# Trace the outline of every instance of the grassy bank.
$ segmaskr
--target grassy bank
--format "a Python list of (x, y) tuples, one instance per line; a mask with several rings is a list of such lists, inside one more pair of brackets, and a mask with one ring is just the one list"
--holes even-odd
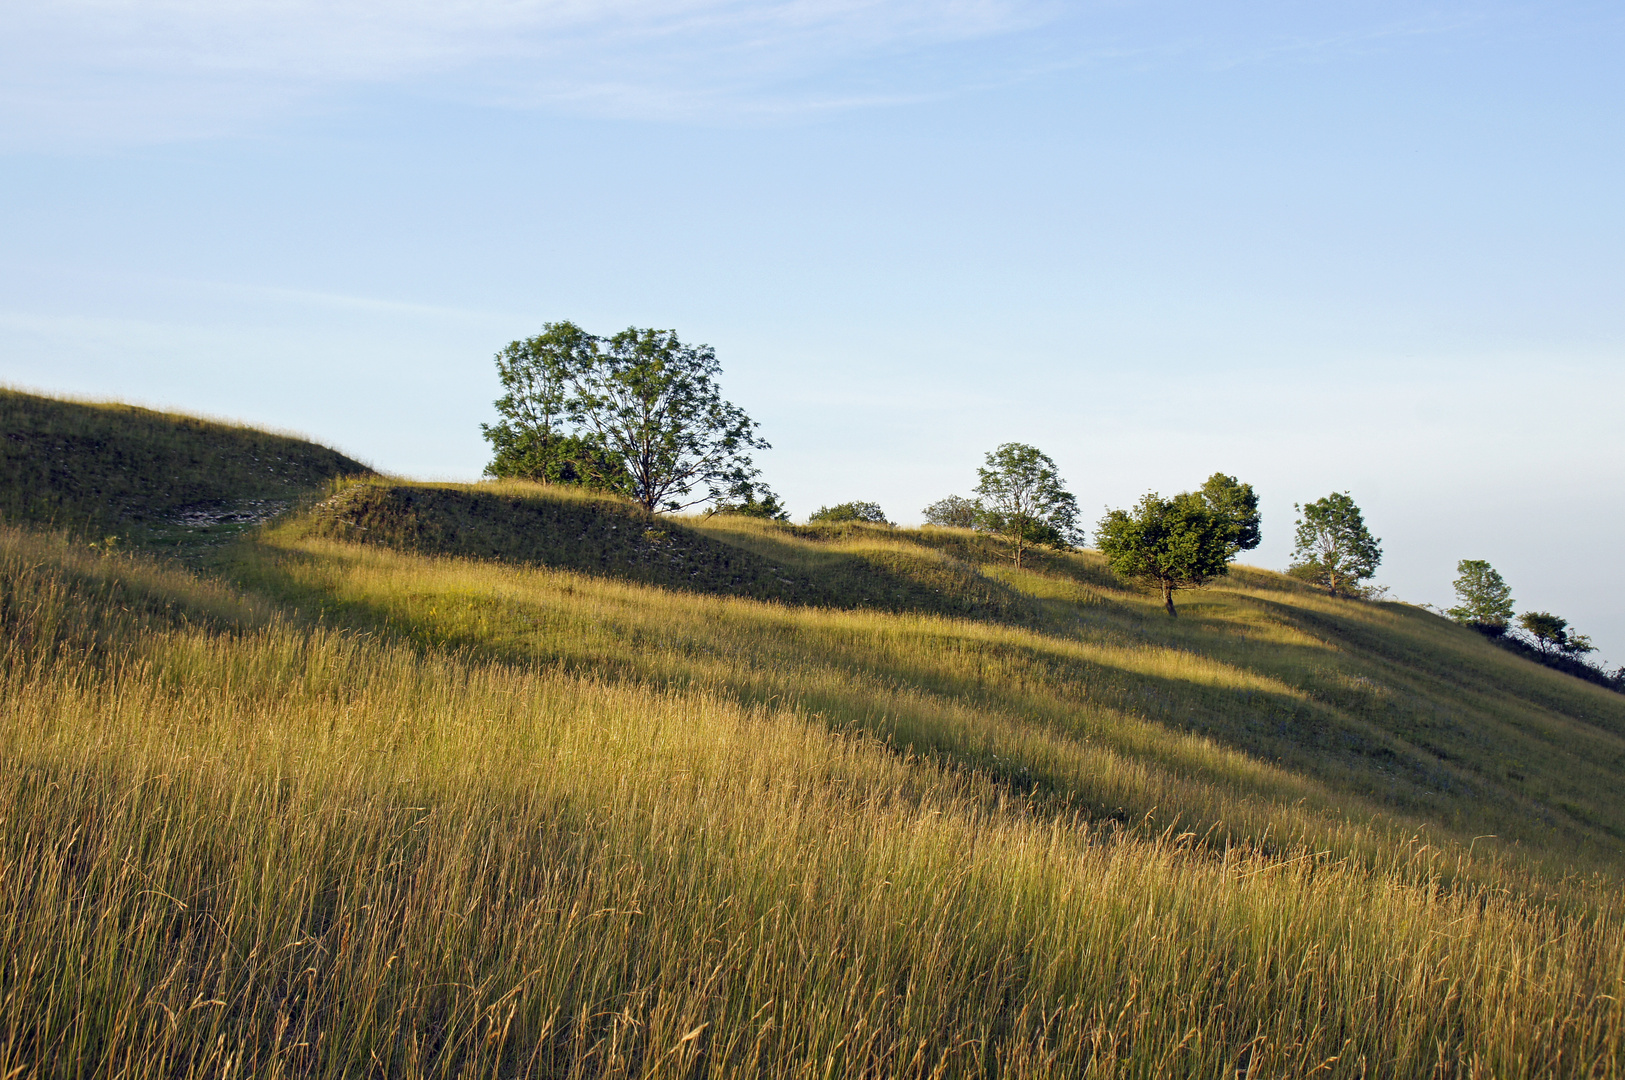
[(110, 402), (77, 402), (43, 397), (0, 387), (0, 521), (45, 524), (102, 542), (112, 537), (126, 545), (192, 549), (225, 539), (289, 509), (334, 477), (371, 472), (364, 464), (308, 440), (237, 425)]
[[(1031, 619), (1036, 612), (1027, 598), (952, 556), (919, 544), (886, 544), (885, 530), (866, 527), (841, 530), (754, 528), (749, 520), (655, 517), (623, 499), (517, 481), (468, 485), (411, 483), (382, 479), (344, 484), (296, 527), (299, 533), (427, 555), (456, 555), (523, 565), (566, 569), (689, 593), (746, 597), (794, 605), (942, 613), (1005, 620)], [(837, 545), (796, 541), (850, 539), (855, 532), (861, 543)]]
[[(1339, 823), (1380, 810), (1407, 832), (1426, 827), (1536, 854), (1550, 850), (1566, 865), (1613, 866), (1625, 851), (1625, 808), (1615, 794), (1625, 758), (1625, 699), (1521, 660), (1419, 608), (1331, 600), (1278, 575), (1241, 569), (1222, 587), (1192, 595), (1180, 620), (1168, 620), (1151, 598), (1113, 583), (1094, 554), (1048, 555), (1041, 567), (1017, 572), (982, 537), (939, 530), (848, 530), (831, 534), (725, 519), (661, 521), (686, 547), (730, 548), (802, 583), (796, 600), (741, 598), (724, 582), (709, 595), (694, 595), (692, 579), (655, 589), (606, 560), (555, 557), (569, 569), (541, 566), (550, 537), (573, 542), (591, 527), (531, 531), (519, 563), (426, 556), (379, 540), (385, 529), (368, 528), (369, 544), (335, 543), (300, 521), (275, 529), (241, 553), (233, 571), (243, 585), (338, 625), (368, 629), (417, 644), (663, 688), (699, 688), (747, 704), (782, 701), (838, 730), (858, 730), (1121, 822), (1147, 816), (1204, 831), (1220, 822), (1247, 835), (1303, 835), (1303, 813)], [(944, 565), (981, 583), (971, 597), (1003, 591), (1017, 617), (1001, 619), (954, 592), (951, 580), (911, 612), (809, 604), (888, 558)], [(560, 504), (586, 514), (594, 504), (571, 496)]]

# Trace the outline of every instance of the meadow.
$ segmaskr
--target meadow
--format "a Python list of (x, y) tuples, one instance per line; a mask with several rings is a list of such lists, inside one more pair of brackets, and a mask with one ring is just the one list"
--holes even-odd
[[(227, 570), (245, 588), (336, 622), (419, 644), (666, 688), (698, 688), (746, 703), (786, 703), (836, 730), (860, 730), (1121, 822), (1146, 816), (1203, 832), (1222, 822), (1248, 836), (1300, 834), (1314, 811), (1313, 833), (1374, 812), (1407, 834), (1425, 825), (1466, 837), (1487, 834), (1531, 857), (1555, 849), (1564, 865), (1610, 868), (1625, 851), (1625, 811), (1615, 785), (1625, 761), (1625, 698), (1525, 662), (1422, 608), (1335, 600), (1278, 574), (1239, 567), (1223, 586), (1191, 594), (1183, 617), (1170, 621), (1147, 596), (1115, 582), (1094, 553), (1052, 554), (1019, 572), (1002, 560), (996, 540), (962, 530), (787, 527), (738, 518), (667, 520), (661, 526), (754, 555), (777, 576), (768, 603), (736, 561), (682, 588), (704, 559), (686, 557), (661, 589), (626, 577), (653, 570), (636, 552), (672, 543), (631, 539), (618, 559), (543, 550), (528, 536), (522, 563), (403, 551), (400, 536), (372, 517), (363, 543), (334, 542), (319, 516), (269, 530)], [(492, 486), (507, 499), (591, 505), (597, 500), (529, 485)], [(818, 601), (840, 592), (892, 597), (895, 607), (829, 608)], [(551, 534), (572, 545), (587, 533), (573, 524)], [(609, 573), (555, 569), (611, 562)]]
[[(395, 480), (333, 485), (326, 501), (180, 561), (17, 523), (0, 532), (0, 1076), (1609, 1077), (1625, 1075), (1625, 900), (1621, 890), (1625, 698), (1515, 657), (1422, 609), (1330, 599), (1271, 572), (1243, 568), (1166, 619), (1158, 599), (1116, 584), (1091, 553), (1051, 554), (1016, 572), (985, 537), (951, 530), (813, 529), (718, 517), (638, 522), (579, 494), (525, 485), (432, 486), (432, 497), (408, 504)], [(863, 602), (829, 604), (848, 582)]]

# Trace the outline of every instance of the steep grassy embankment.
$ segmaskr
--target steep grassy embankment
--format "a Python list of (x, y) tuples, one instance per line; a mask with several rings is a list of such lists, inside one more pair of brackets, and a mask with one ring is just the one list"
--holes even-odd
[(811, 529), (724, 518), (651, 521), (619, 505), (542, 487), (364, 484), (220, 549), (209, 579), (142, 556), (105, 555), (51, 535), (0, 527), (0, 844), (0, 1075), (1043, 1077), (1617, 1077), (1625, 1074), (1625, 841), (1625, 698), (1531, 664), (1414, 607), (1329, 600), (1267, 571), (1240, 570), (1166, 619), (1157, 600), (1117, 585), (1092, 554), (1049, 555), (1017, 573), (985, 536), (941, 530)]
[(870, 544), (833, 559), (819, 559), (810, 544), (753, 545), (724, 529), (698, 527), (693, 519), (652, 518), (636, 506), (619, 499), (522, 483), (455, 485), (375, 481), (350, 484), (313, 509), (301, 530), (304, 534), (383, 546), (424, 555), (453, 555), (575, 570), (688, 592), (740, 596), (800, 605), (891, 610), (924, 610), (1010, 620), (1033, 615), (1033, 606), (1018, 593), (957, 560), (917, 545)]
[(0, 388), (0, 517), (0, 521), (43, 523), (101, 540), (110, 535), (138, 545), (165, 545), (230, 534), (291, 507), (298, 498), (319, 490), (329, 478), (371, 472), (365, 465), (327, 448), (296, 437), (114, 403), (69, 402)]

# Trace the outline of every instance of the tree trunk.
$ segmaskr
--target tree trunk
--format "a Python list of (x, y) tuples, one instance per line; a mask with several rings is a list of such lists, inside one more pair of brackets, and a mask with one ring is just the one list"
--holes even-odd
[(1173, 599), (1173, 588), (1171, 584), (1164, 582), (1163, 589), (1165, 608), (1169, 616), (1177, 618), (1177, 614)]

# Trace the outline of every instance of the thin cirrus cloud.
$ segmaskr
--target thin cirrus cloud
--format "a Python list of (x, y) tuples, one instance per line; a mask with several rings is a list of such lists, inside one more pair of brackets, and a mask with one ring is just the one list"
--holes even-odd
[(820, 76), (846, 65), (1021, 33), (1057, 18), (1060, 9), (1049, 0), (768, 0), (475, 0), (393, 3), (382, 0), (289, 0), (226, 4), (193, 0), (63, 0), (10, 14), (0, 54), (0, 103), (12, 141), (56, 137), (139, 141), (220, 134), (241, 123), (306, 108), (347, 87), (407, 83), (435, 95), (484, 103), (654, 116), (774, 107), (816, 108), (910, 95), (919, 88), (831, 83)]
[(1308, 5), (1291, 0), (1235, 5), (1196, 0), (541, 0), (58, 0), (9, 11), (0, 50), (0, 140), (20, 145), (161, 141), (233, 133), (271, 118), (322, 109), (349, 88), (408, 86), (415, 95), (477, 104), (666, 120), (769, 117), (919, 100), (1091, 64), (1248, 64), (1390, 47), (1394, 40), (1492, 26), (1518, 10), (1517, 3), (1450, 1), (1441, 6), (1380, 0)]

